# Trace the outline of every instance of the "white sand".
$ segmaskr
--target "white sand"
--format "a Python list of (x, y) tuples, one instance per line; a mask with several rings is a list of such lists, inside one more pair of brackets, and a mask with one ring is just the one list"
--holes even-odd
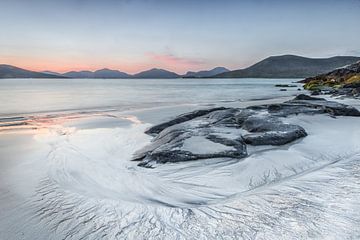
[[(240, 161), (217, 159), (160, 165), (153, 169), (140, 168), (130, 161), (133, 152), (149, 143), (152, 139), (142, 132), (151, 125), (147, 122), (158, 122), (168, 114), (161, 115), (162, 109), (148, 117), (144, 114), (115, 113), (111, 116), (105, 116), (74, 120), (63, 118), (58, 121), (38, 122), (39, 129), (24, 133), (1, 133), (0, 138), (0, 212), (0, 239), (79, 239), (83, 237), (89, 239), (204, 239), (209, 238), (256, 239), (343, 239), (360, 237), (360, 118), (348, 117), (331, 118), (327, 116), (297, 116), (286, 118), (285, 122), (301, 124), (310, 135), (295, 143), (280, 147), (254, 147), (249, 149), (251, 156)], [(195, 137), (187, 140), (184, 147), (201, 153), (207, 151), (221, 151), (224, 146), (210, 145), (205, 138)]]

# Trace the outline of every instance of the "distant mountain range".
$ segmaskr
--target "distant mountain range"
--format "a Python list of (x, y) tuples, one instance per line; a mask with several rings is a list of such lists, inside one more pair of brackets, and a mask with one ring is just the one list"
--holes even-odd
[(176, 74), (176, 73), (161, 69), (154, 68), (152, 69), (135, 74), (131, 77), (136, 78), (147, 78), (145, 79), (154, 78), (159, 78), (163, 79), (170, 78), (177, 78), (181, 77), (180, 75)]
[(32, 71), (27, 70), (16, 67), (9, 65), (4, 64), (0, 64), (0, 78), (66, 78), (63, 76), (59, 76), (51, 74), (44, 73)]
[(173, 78), (255, 78), (304, 78), (328, 72), (336, 68), (342, 67), (359, 61), (360, 57), (348, 56), (339, 56), (328, 58), (309, 58), (293, 55), (282, 55), (269, 57), (247, 68), (231, 71), (223, 67), (217, 67), (213, 69), (194, 72), (190, 71), (183, 75), (162, 69), (155, 68), (132, 75), (117, 70), (103, 69), (95, 71), (73, 71), (62, 74), (50, 71), (36, 72), (23, 69), (8, 65), (0, 65), (0, 78), (111, 78), (115, 79), (128, 78), (141, 78), (145, 79), (154, 78), (168, 79)]
[(303, 78), (324, 73), (331, 71), (336, 68), (342, 67), (353, 63), (360, 60), (360, 57), (346, 56), (339, 56), (328, 58), (309, 58), (293, 55), (284, 55), (280, 56), (275, 56), (269, 57), (247, 68), (238, 70), (231, 71), (219, 74), (211, 77), (218, 78)]
[(189, 71), (184, 75), (181, 77), (188, 78), (202, 78), (209, 77), (220, 74), (225, 73), (230, 71), (229, 69), (222, 67), (217, 67), (210, 70), (206, 70), (195, 72)]
[(72, 71), (62, 74), (54, 72), (46, 71), (42, 73), (44, 73), (63, 76), (69, 78), (96, 78), (119, 79), (140, 78), (145, 79), (156, 78), (161, 79), (180, 78), (181, 76), (173, 72), (168, 71), (163, 69), (159, 69), (155, 68), (132, 75), (116, 70), (105, 69), (107, 68), (99, 70), (93, 72), (91, 71)]
[[(109, 78), (113, 79), (122, 78), (131, 78), (132, 76), (124, 72), (121, 72), (117, 70), (115, 70), (105, 69), (107, 68), (99, 70), (93, 72), (91, 71), (73, 71), (62, 74), (62, 75), (67, 77), (70, 78)], [(59, 74), (58, 72), (57, 75)]]

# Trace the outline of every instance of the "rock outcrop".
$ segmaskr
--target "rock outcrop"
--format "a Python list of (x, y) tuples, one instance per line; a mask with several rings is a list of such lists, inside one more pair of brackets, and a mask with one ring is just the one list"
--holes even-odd
[(314, 77), (310, 77), (305, 79), (299, 82), (305, 83), (303, 88), (311, 91), (313, 95), (319, 95), (323, 93), (328, 94), (338, 95), (342, 95), (354, 97), (359, 97), (359, 91), (356, 89), (360, 88), (360, 61), (354, 64), (337, 69), (328, 73), (319, 75)]
[(292, 124), (285, 123), (281, 120), (291, 115), (304, 114), (328, 114), (332, 116), (360, 116), (360, 112), (356, 109), (350, 106), (302, 94), (289, 101), (279, 104), (274, 104), (254, 106), (243, 109), (237, 108), (215, 108), (203, 110), (199, 110), (189, 113), (181, 115), (169, 121), (152, 127), (145, 133), (155, 136), (150, 144), (136, 153), (133, 159), (135, 161), (140, 161), (139, 166), (150, 167), (155, 163), (160, 163), (190, 161), (204, 159), (219, 158), (240, 159), (248, 156), (247, 147), (249, 145), (257, 146), (262, 145), (282, 145), (290, 143), (296, 140), (307, 136), (305, 129), (300, 126)]

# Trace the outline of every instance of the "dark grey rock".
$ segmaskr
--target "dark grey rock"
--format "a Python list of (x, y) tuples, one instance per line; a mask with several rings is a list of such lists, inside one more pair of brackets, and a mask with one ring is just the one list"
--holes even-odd
[(299, 94), (301, 95), (297, 95), (293, 100), (326, 100), (323, 98), (311, 97), (311, 96), (303, 94)]
[(247, 156), (247, 145), (284, 145), (307, 136), (305, 129), (297, 125), (284, 123), (282, 119), (291, 115), (302, 114), (329, 114), (333, 116), (360, 116), (360, 112), (356, 109), (350, 106), (336, 102), (330, 101), (320, 98), (300, 94), (292, 100), (283, 103), (266, 105), (252, 106), (244, 109), (232, 108), (216, 108), (203, 110), (199, 110), (186, 114), (181, 115), (167, 122), (155, 126), (149, 129), (146, 133), (155, 136), (151, 143), (136, 153), (133, 159), (135, 161), (140, 161), (139, 166), (150, 167), (155, 163), (178, 162), (217, 158), (241, 159)]
[(297, 85), (283, 84), (276, 84), (275, 87), (297, 87)]
[(338, 96), (347, 96), (351, 95), (352, 89), (353, 88), (340, 88), (336, 90), (333, 95)]
[(305, 137), (307, 135), (306, 131), (302, 128), (298, 126), (293, 125), (297, 127), (292, 130), (284, 132), (282, 131), (272, 131), (261, 133), (249, 134), (244, 136), (245, 143), (252, 145), (283, 145), (292, 142), (297, 139)]
[(351, 88), (351, 89), (355, 88), (359, 88), (360, 86), (360, 82), (356, 82), (352, 83), (349, 83), (344, 85), (343, 88)]
[[(155, 137), (151, 144), (137, 152), (134, 157), (133, 161), (142, 161), (139, 166), (150, 166), (153, 162), (157, 163), (176, 162), (216, 158), (242, 158), (247, 156), (246, 145), (241, 135), (236, 139), (226, 138), (226, 136), (220, 137), (216, 135), (218, 132), (215, 126), (216, 122), (209, 121), (204, 118), (204, 123), (198, 125), (191, 123), (184, 123), (172, 126), (162, 131), (159, 135)], [(208, 152), (202, 153), (203, 152), (190, 151), (184, 147), (185, 143), (195, 137), (202, 139), (206, 143), (200, 143), (199, 147), (206, 147), (201, 144), (220, 144), (220, 150), (212, 149)], [(206, 116), (210, 119), (215, 116)]]
[(299, 104), (284, 103), (282, 104), (276, 104), (268, 105), (268, 112), (277, 117), (286, 117), (290, 115), (307, 114), (317, 114), (324, 113), (323, 109), (319, 107), (310, 107)]
[(354, 88), (351, 93), (354, 97), (358, 97), (360, 94), (360, 87), (356, 88)]
[(305, 114), (315, 114), (328, 113), (335, 116), (359, 116), (360, 112), (355, 108), (347, 105), (332, 101), (328, 101), (323, 98), (312, 97), (302, 94), (300, 94), (292, 100), (279, 104), (274, 104), (251, 107), (249, 108), (253, 110), (258, 110), (265, 109), (274, 116), (280, 117), (285, 117), (290, 115)]
[(244, 123), (242, 127), (246, 130), (252, 133), (244, 136), (245, 143), (253, 145), (282, 145), (303, 137), (307, 135), (304, 129), (297, 125), (290, 124), (286, 124), (281, 121), (276, 117), (272, 116), (255, 115), (248, 118)]
[(315, 96), (320, 95), (321, 95), (321, 91), (319, 90), (315, 90), (311, 92), (311, 95)]
[(287, 103), (294, 104), (299, 104), (296, 106), (299, 106), (299, 110), (306, 108), (311, 109), (316, 109), (320, 110), (321, 113), (329, 113), (330, 115), (337, 116), (360, 116), (360, 112), (356, 108), (347, 105), (332, 101), (320, 100), (312, 100), (308, 101), (304, 100), (292, 100), (287, 102)]
[(160, 132), (166, 128), (174, 125), (177, 124), (188, 121), (197, 117), (199, 117), (207, 114), (214, 111), (227, 109), (223, 107), (219, 107), (217, 108), (208, 109), (198, 110), (194, 111), (189, 113), (183, 114), (171, 120), (154, 126), (147, 130), (145, 133), (151, 135), (160, 133)]

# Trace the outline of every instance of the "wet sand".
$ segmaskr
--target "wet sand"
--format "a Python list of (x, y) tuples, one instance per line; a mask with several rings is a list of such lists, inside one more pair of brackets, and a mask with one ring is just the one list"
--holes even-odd
[[(280, 147), (266, 147), (244, 159), (238, 160), (219, 159), (160, 165), (153, 169), (140, 168), (130, 160), (133, 153), (150, 142), (152, 138), (143, 132), (152, 125), (166, 120), (178, 114), (201, 108), (215, 106), (188, 104), (130, 111), (90, 111), (86, 112), (46, 113), (36, 115), (8, 116), (0, 120), (0, 239), (151, 239), (214, 239), (223, 238), (266, 239), (282, 237), (286, 239), (317, 238), (356, 238), (360, 233), (360, 174), (360, 119), (352, 117), (298, 116), (287, 118), (286, 122), (301, 124), (310, 135), (297, 142)], [(223, 102), (218, 105), (237, 107), (287, 101), (283, 98), (244, 102)], [(338, 100), (358, 106), (358, 102), (350, 100)]]

